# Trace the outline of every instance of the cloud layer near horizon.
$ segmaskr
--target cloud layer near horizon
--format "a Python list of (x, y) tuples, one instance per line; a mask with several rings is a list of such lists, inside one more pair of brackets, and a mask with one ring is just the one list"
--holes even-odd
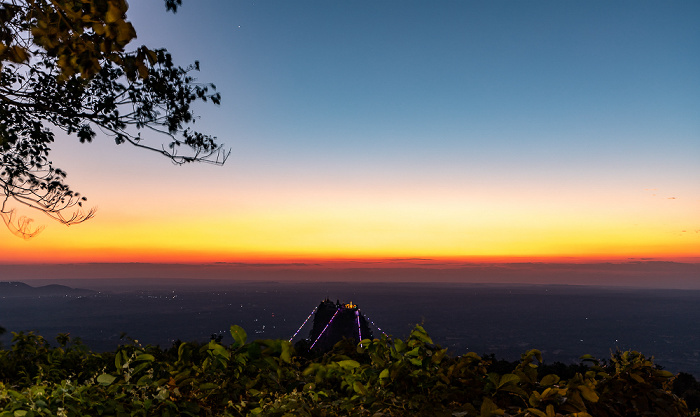
[(96, 287), (115, 285), (124, 287), (146, 285), (152, 280), (160, 285), (180, 286), (183, 280), (210, 284), (216, 282), (234, 286), (236, 282), (254, 281), (305, 282), (386, 282), (399, 284), (403, 282), (442, 283), (585, 285), (700, 290), (700, 263), (688, 263), (645, 261), (633, 261), (618, 263), (545, 263), (531, 262), (509, 263), (473, 263), (435, 262), (421, 265), (389, 260), (377, 263), (358, 262), (353, 265), (346, 263), (275, 263), (253, 264), (242, 263), (194, 264), (157, 264), (139, 263), (117, 264), (110, 263), (21, 265), (0, 265), (0, 274), (4, 281), (22, 281), (38, 283), (68, 283), (74, 286), (89, 285)]

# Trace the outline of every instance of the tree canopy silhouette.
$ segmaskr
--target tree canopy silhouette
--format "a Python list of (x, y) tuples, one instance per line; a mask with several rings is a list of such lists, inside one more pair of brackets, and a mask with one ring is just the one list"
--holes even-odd
[[(36, 235), (42, 228), (32, 228), (31, 219), (16, 216), (12, 206), (18, 203), (43, 212), (61, 223), (69, 225), (84, 221), (94, 216), (94, 209), (82, 210), (85, 197), (72, 190), (65, 181), (65, 171), (53, 165), (48, 158), (58, 130), (83, 142), (91, 142), (99, 132), (112, 137), (117, 144), (127, 144), (160, 153), (176, 164), (197, 161), (223, 165), (229, 153), (215, 138), (192, 129), (190, 125), (195, 121), (192, 104), (198, 101), (221, 103), (213, 84), (200, 84), (191, 74), (200, 68), (198, 62), (186, 67), (176, 66), (167, 50), (140, 46), (128, 51), (127, 47), (137, 34), (126, 16), (128, 6), (125, 0), (0, 0), (0, 156), (2, 163), (0, 170), (0, 215), (13, 234), (26, 238)], [(175, 12), (182, 0), (165, 0), (166, 9)]]

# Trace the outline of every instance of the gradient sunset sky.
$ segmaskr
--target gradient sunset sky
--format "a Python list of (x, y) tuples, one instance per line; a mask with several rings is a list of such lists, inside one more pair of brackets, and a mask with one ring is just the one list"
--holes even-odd
[(197, 129), (213, 134), (233, 150), (226, 166), (191, 165), (176, 167), (162, 157), (99, 137), (94, 143), (81, 145), (75, 137), (58, 141), (52, 154), (54, 164), (68, 171), (68, 182), (99, 208), (95, 219), (68, 229), (38, 213), (27, 213), (47, 229), (27, 242), (6, 232), (0, 240), (0, 263), (101, 262), (241, 262), (271, 260), (399, 258), (580, 260), (646, 258), (700, 262), (700, 1), (355, 1), (185, 0), (178, 14), (166, 13), (162, 0), (131, 0), (128, 15), (139, 35), (134, 46), (167, 47), (180, 65), (201, 61), (200, 81), (216, 83), (223, 105), (198, 105)]

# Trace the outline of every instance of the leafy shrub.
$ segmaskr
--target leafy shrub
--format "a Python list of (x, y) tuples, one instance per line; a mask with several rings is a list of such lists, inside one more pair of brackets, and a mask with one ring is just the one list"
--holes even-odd
[[(422, 326), (416, 326), (406, 340), (384, 338), (362, 341), (357, 345), (347, 340), (340, 342), (328, 353), (316, 355), (297, 351), (289, 342), (282, 340), (259, 340), (248, 342), (246, 332), (238, 326), (231, 326), (234, 344), (223, 346), (215, 339), (205, 343), (182, 343), (169, 349), (140, 345), (135, 341), (121, 346), (113, 352), (95, 353), (65, 335), (59, 336), (57, 347), (31, 332), (14, 334), (11, 347), (0, 352), (0, 417), (69, 416), (373, 416), (509, 416), (532, 417), (577, 416), (634, 416), (639, 415), (692, 416), (684, 400), (672, 392), (677, 380), (689, 382), (682, 374), (677, 377), (656, 367), (651, 360), (636, 352), (618, 352), (605, 362), (586, 356), (582, 358), (586, 364), (543, 366), (541, 352), (534, 350), (524, 353), (519, 361), (511, 364), (471, 353), (455, 357), (434, 343)], [(697, 387), (687, 382), (688, 389)]]

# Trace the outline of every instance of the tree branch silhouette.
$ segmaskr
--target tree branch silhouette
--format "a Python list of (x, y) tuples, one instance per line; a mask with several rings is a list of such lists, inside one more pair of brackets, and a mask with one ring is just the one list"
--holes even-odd
[[(0, 2), (0, 178), (1, 216), (12, 233), (25, 238), (34, 236), (41, 230), (31, 228), (31, 219), (16, 216), (10, 203), (17, 203), (40, 211), (59, 222), (70, 226), (94, 217), (95, 209), (83, 211), (82, 206), (86, 199), (73, 191), (65, 181), (66, 172), (54, 166), (48, 158), (58, 130), (83, 142), (91, 142), (99, 132), (113, 139), (117, 145), (125, 143), (163, 155), (174, 163), (202, 162), (223, 165), (230, 153), (215, 138), (191, 129), (196, 120), (192, 106), (197, 101), (220, 104), (220, 97), (213, 84), (200, 84), (191, 73), (199, 70), (199, 62), (186, 67), (176, 66), (167, 50), (141, 46), (131, 51), (125, 48), (137, 36), (133, 26), (126, 19), (127, 3), (123, 0), (13, 0)], [(166, 0), (166, 10), (176, 11), (181, 0)]]

